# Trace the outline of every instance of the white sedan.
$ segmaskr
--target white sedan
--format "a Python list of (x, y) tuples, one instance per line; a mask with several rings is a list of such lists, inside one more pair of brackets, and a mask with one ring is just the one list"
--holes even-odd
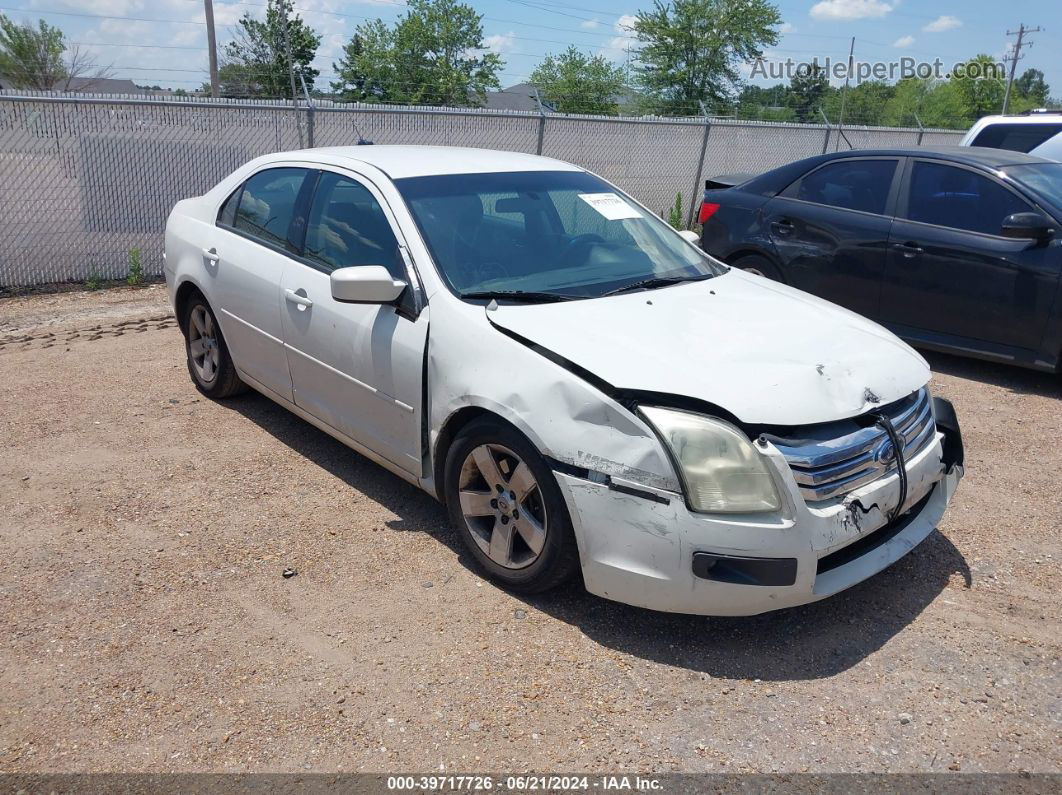
[(929, 370), (923, 358), (883, 328), (814, 297), (722, 265), (610, 183), (574, 165), (526, 154), (439, 147), (357, 146), (271, 154), (244, 165), (206, 194), (177, 203), (166, 226), (166, 280), (185, 338), (190, 376), (204, 395), (223, 399), (251, 387), (442, 501), (487, 576), (516, 592), (542, 591), (581, 573), (587, 590), (608, 598), (661, 610), (720, 615), (750, 614), (812, 602), (864, 580), (910, 551), (937, 526), (963, 472), (962, 440), (951, 404), (928, 394)]

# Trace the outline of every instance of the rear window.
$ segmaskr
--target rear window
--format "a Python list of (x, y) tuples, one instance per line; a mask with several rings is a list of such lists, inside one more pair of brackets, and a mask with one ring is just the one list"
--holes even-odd
[(1062, 132), (1062, 121), (1057, 124), (1043, 123), (1030, 124), (1000, 123), (987, 125), (974, 139), (971, 146), (994, 148), (1027, 153)]

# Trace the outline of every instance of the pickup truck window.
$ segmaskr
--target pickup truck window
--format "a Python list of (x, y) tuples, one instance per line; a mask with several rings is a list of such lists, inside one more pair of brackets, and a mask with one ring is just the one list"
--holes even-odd
[(1002, 149), (1027, 153), (1039, 146), (1049, 139), (1062, 132), (1062, 124), (1035, 124), (1025, 123), (1011, 124), (1002, 123), (998, 124), (990, 124), (977, 134), (971, 145), (975, 146)]

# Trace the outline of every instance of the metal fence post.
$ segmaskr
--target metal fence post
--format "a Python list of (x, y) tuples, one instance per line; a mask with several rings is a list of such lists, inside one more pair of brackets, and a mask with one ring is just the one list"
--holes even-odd
[(831, 132), (831, 126), (828, 118), (820, 107), (819, 111), (826, 125), (826, 132), (823, 145), (822, 154), (826, 154), (828, 152)]
[(304, 77), (300, 71), (299, 75), (307, 105), (307, 147), (312, 149), (315, 145), (314, 141), (315, 131), (315, 108), (308, 92)]
[(924, 132), (924, 127), (916, 113), (914, 116), (915, 120), (919, 127), (919, 131), (916, 143), (917, 146), (921, 146), (923, 138)]
[[(687, 222), (687, 228), (692, 228), (695, 210), (698, 204), (695, 197), (702, 195), (704, 175), (704, 163), (709, 135), (712, 127), (709, 117), (705, 114), (703, 123), (704, 129), (696, 179), (693, 192), (690, 197), (690, 204)], [(705, 109), (702, 103), (702, 111)]]
[(545, 124), (546, 118), (543, 106), (536, 86), (532, 86), (539, 113), (539, 122), (536, 155), (543, 155), (544, 140)]

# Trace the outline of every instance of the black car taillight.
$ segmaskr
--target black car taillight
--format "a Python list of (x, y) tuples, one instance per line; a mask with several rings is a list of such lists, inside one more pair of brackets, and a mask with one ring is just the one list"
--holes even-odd
[(699, 213), (698, 222), (702, 225), (715, 214), (720, 207), (721, 204), (709, 202), (703, 202)]

